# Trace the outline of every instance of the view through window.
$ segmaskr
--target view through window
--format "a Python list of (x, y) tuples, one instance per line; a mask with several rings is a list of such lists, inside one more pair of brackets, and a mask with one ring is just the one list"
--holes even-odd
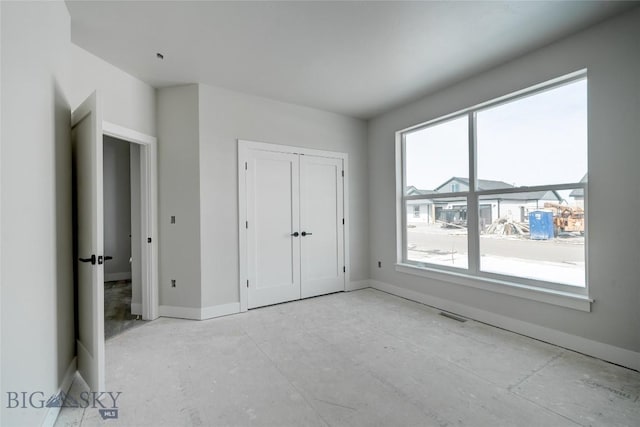
[(402, 133), (404, 170), (404, 209), (403, 262), (420, 266), (433, 266), (492, 277), (514, 276), (535, 282), (585, 287), (585, 193), (587, 178), (587, 80), (585, 75), (468, 111), (461, 114)]

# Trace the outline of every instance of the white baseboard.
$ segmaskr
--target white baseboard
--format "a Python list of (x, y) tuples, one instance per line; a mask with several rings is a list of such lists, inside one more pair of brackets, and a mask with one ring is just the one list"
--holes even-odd
[(231, 303), (213, 306), (207, 307), (202, 308), (201, 313), (201, 320), (209, 319), (217, 317), (225, 316), (238, 313), (240, 312), (240, 303), (238, 302), (236, 303)]
[(133, 303), (132, 301), (131, 306), (131, 314), (134, 315), (142, 315), (142, 304), (140, 303)]
[[(159, 306), (159, 315), (162, 317), (166, 317), (179, 318), (193, 320), (204, 320), (228, 315), (235, 314), (240, 312), (240, 303), (231, 303), (207, 307), (201, 308), (180, 307), (174, 306)], [(132, 303), (132, 314), (134, 308)]]
[(350, 292), (348, 291), (353, 291), (370, 287), (369, 281), (367, 280), (362, 280), (358, 281), (350, 281), (346, 286), (345, 291)]
[(159, 316), (164, 317), (179, 318), (183, 319), (196, 320), (200, 320), (200, 315), (201, 309), (199, 308), (172, 306), (161, 305), (159, 308)]
[(105, 273), (104, 276), (104, 281), (107, 282), (125, 280), (131, 280), (132, 278), (132, 273), (130, 272), (118, 272), (114, 273)]
[[(73, 380), (75, 374), (77, 369), (77, 359), (74, 357), (66, 370), (61, 384), (56, 394), (56, 395), (61, 392), (68, 393), (71, 387)], [(44, 419), (42, 423), (42, 427), (53, 427), (57, 419), (61, 409), (60, 407), (54, 407), (48, 408)]]
[(386, 283), (374, 280), (369, 280), (370, 286), (375, 289), (418, 302), (443, 310), (543, 341), (568, 349), (636, 370), (640, 370), (640, 353), (548, 328), (500, 315), (472, 307)]

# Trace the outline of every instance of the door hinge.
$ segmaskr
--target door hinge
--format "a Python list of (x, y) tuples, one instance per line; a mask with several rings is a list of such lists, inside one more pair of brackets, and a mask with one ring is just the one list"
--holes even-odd
[(248, 221), (246, 221), (245, 224), (246, 229), (248, 229)]
[(245, 170), (248, 170), (248, 162), (245, 162)]
[(152, 238), (150, 237), (147, 238), (147, 243), (152, 243)]
[(343, 217), (342, 222), (342, 224), (345, 225), (345, 220)]
[(343, 266), (343, 273), (346, 273), (346, 266)]
[(346, 176), (345, 175), (345, 173), (343, 169), (342, 171), (342, 177)]
[(249, 286), (249, 281), (247, 278), (246, 285), (248, 289)]

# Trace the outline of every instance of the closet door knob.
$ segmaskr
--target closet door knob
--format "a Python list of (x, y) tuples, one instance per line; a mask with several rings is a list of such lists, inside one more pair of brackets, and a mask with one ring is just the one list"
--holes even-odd
[(300, 236), (299, 235), (299, 233), (297, 232), (295, 232), (291, 234), (291, 236), (296, 237)]
[(300, 234), (304, 237), (304, 236), (308, 236), (313, 235), (311, 234), (313, 233), (304, 231)]

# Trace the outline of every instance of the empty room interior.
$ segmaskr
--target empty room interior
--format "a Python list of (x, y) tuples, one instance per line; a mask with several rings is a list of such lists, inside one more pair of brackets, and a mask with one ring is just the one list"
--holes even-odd
[(0, 330), (1, 426), (640, 426), (640, 2), (634, 1), (53, 1), (0, 1)]

